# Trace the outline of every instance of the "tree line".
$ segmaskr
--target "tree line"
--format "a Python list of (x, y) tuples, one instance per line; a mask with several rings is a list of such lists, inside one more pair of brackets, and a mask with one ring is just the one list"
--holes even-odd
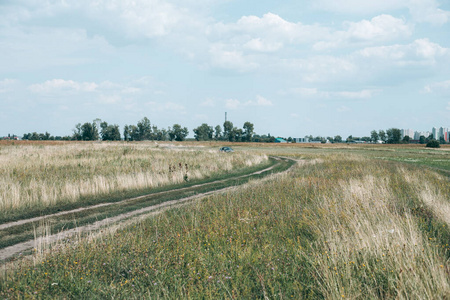
[[(117, 141), (121, 140), (130, 141), (142, 141), (146, 140), (167, 141), (184, 141), (189, 133), (188, 127), (183, 127), (179, 124), (175, 124), (171, 127), (165, 128), (159, 128), (155, 125), (152, 125), (149, 118), (145, 117), (133, 125), (124, 125), (122, 133), (118, 124), (110, 124), (100, 119), (96, 119), (91, 122), (80, 123), (76, 124), (72, 135), (64, 136), (52, 136), (49, 132), (41, 133), (33, 132), (24, 134), (22, 139), (27, 140), (66, 140), (89, 141), (103, 140), (104, 141)], [(223, 128), (219, 125), (214, 127), (204, 123), (193, 130), (194, 134), (194, 138), (198, 141), (212, 141), (210, 140), (237, 142), (272, 142), (276, 139), (269, 134), (260, 136), (255, 134), (253, 124), (249, 122), (245, 122), (242, 128), (235, 127), (231, 121), (224, 121)]]

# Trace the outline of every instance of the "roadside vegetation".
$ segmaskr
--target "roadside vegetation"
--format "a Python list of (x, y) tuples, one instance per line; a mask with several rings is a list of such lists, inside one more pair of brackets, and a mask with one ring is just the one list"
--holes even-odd
[(71, 143), (51, 145), (38, 144), (0, 146), (0, 223), (34, 212), (38, 215), (52, 212), (56, 209), (72, 208), (94, 203), (108, 201), (108, 197), (119, 193), (121, 197), (134, 196), (140, 191), (147, 192), (152, 189), (207, 178), (241, 170), (266, 162), (268, 158), (266, 155), (253, 154), (244, 152), (224, 154), (215, 149), (183, 146), (175, 144), (136, 143)]
[(448, 177), (421, 166), (377, 158), (369, 150), (309, 149), (281, 147), (254, 150), (259, 152), (283, 154), (301, 160), (290, 172), (247, 183), (244, 188), (209, 197), (189, 205), (168, 210), (125, 226), (119, 226), (87, 238), (56, 245), (52, 251), (10, 264), (0, 280), (0, 298), (7, 298), (79, 298), (88, 295), (92, 298), (237, 298), (342, 299), (408, 299), (412, 298), (443, 299), (450, 297), (450, 186)]

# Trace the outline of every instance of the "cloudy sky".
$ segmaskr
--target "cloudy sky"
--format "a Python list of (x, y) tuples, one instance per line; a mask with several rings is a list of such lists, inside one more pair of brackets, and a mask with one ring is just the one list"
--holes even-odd
[(287, 0), (281, 1), (191, 0), (0, 0), (0, 135), (48, 131), (54, 135), (70, 135), (75, 125), (99, 118), (113, 124), (135, 124), (146, 115), (157, 127), (166, 127), (178, 123), (191, 129), (203, 123), (211, 125), (223, 124), (225, 111), (235, 126), (241, 127), (245, 121), (254, 122), (256, 133), (283, 136), (302, 137), (307, 134), (327, 136), (369, 135), (372, 129), (384, 129), (392, 127), (431, 130), (432, 125), (450, 127), (450, 1), (438, 0)]

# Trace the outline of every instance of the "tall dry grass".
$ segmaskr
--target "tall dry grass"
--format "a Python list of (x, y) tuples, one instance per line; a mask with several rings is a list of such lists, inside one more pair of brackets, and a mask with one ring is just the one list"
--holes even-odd
[(9, 146), (0, 148), (0, 210), (4, 213), (8, 211), (36, 207), (47, 207), (69, 202), (76, 202), (82, 197), (86, 197), (112, 193), (119, 191), (145, 189), (183, 182), (185, 180), (193, 180), (231, 171), (235, 169), (248, 167), (266, 161), (268, 156), (241, 152), (224, 154), (215, 149), (195, 147), (172, 147), (172, 143), (161, 146), (154, 143), (137, 143), (133, 144), (119, 143), (71, 143), (58, 145), (33, 145)]
[(0, 296), (81, 297), (88, 294), (98, 298), (227, 298), (248, 299), (252, 298), (309, 299), (446, 299), (450, 297), (450, 276), (449, 248), (444, 237), (450, 232), (445, 222), (447, 215), (437, 213), (448, 209), (450, 192), (448, 180), (431, 171), (422, 172), (417, 168), (345, 154), (321, 154), (316, 159), (299, 165), (289, 173), (251, 182), (242, 189), (209, 197), (192, 205), (166, 211), (155, 217), (149, 218), (89, 240), (80, 240), (78, 244), (71, 243), (41, 258), (38, 264), (23, 264), (5, 275), (0, 284)]

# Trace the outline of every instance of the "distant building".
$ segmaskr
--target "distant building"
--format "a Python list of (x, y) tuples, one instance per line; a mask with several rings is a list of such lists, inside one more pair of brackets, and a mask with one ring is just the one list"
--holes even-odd
[(415, 131), (414, 136), (414, 138), (413, 139), (418, 141), (419, 139), (420, 141), (420, 136), (425, 136), (423, 137), (427, 138), (429, 137), (431, 133), (427, 131), (428, 132)]
[(439, 140), (439, 136), (438, 133), (439, 133), (436, 127), (433, 127), (432, 130), (432, 134), (434, 139)]
[(414, 138), (414, 130), (408, 129), (402, 129), (401, 132), (401, 136), (402, 140), (405, 136), (409, 136), (411, 140), (412, 139)]
[(287, 143), (287, 141), (281, 138), (276, 138), (275, 141), (275, 143)]
[(307, 139), (306, 137), (304, 138), (293, 138), (293, 141), (296, 143), (308, 143), (310, 142), (308, 137)]

